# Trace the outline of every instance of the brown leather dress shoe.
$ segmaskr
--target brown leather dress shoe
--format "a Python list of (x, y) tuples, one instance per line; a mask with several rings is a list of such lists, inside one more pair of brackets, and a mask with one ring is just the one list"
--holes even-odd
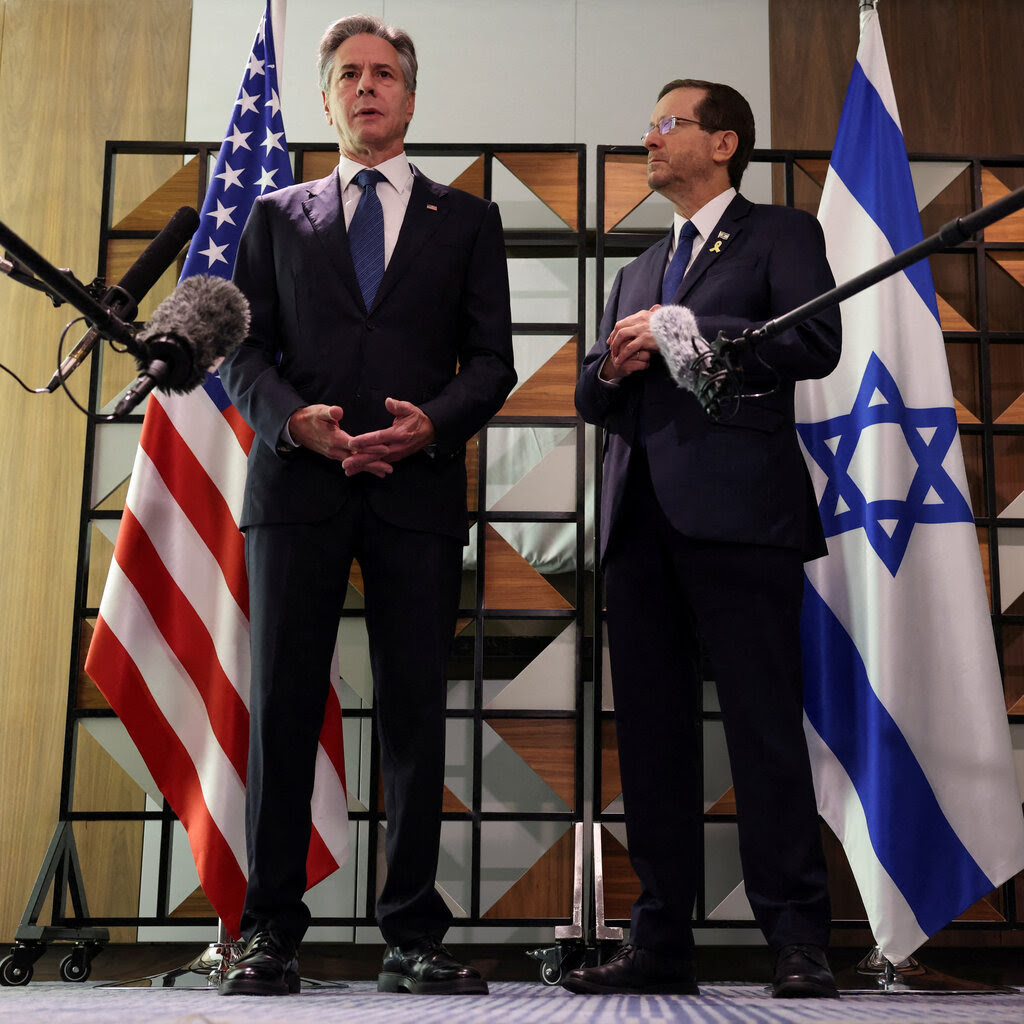
[(240, 957), (226, 973), (219, 987), (219, 995), (257, 995), (261, 996), (294, 994), (300, 991), (301, 984), (298, 972), (297, 948), (291, 940), (269, 928), (261, 928), (254, 933), (246, 945)]
[(666, 994), (699, 995), (692, 962), (660, 952), (627, 944), (622, 947), (605, 963), (599, 966), (575, 969), (560, 984), (569, 991), (580, 994)]
[(778, 953), (771, 993), (776, 998), (839, 998), (839, 993), (824, 950), (814, 945), (800, 944), (784, 946)]
[(451, 954), (437, 939), (426, 937), (412, 943), (387, 947), (377, 987), (379, 992), (407, 992), (415, 994), (488, 994), (488, 987), (476, 969), (460, 963)]

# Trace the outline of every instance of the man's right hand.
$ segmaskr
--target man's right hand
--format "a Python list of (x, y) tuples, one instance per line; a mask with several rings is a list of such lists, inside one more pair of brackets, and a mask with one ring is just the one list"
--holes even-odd
[[(288, 420), (288, 432), (295, 443), (336, 461), (342, 461), (355, 454), (350, 446), (351, 436), (339, 426), (344, 414), (342, 407), (319, 404), (298, 409)], [(384, 461), (374, 461), (361, 466), (361, 470), (382, 478), (393, 471), (391, 464)], [(362, 448), (359, 454), (363, 456), (370, 454), (385, 454), (387, 449), (382, 445), (379, 453), (372, 449)]]

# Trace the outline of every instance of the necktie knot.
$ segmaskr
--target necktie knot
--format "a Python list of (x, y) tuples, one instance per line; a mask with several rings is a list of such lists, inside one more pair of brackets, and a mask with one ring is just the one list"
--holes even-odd
[(386, 180), (384, 174), (377, 170), (369, 168), (364, 168), (355, 175), (354, 180), (359, 187), (365, 191), (367, 186), (371, 185), (375, 187), (377, 183)]
[(692, 252), (692, 243), (698, 232), (693, 222), (688, 220), (681, 227), (675, 252), (664, 276), (661, 301), (663, 305), (671, 302), (681, 283)]

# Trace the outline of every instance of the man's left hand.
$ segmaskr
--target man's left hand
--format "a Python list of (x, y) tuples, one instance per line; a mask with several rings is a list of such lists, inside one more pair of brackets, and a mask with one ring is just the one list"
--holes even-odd
[(388, 397), (385, 402), (386, 410), (394, 416), (392, 426), (350, 437), (349, 446), (353, 453), (342, 462), (346, 475), (350, 476), (368, 469), (373, 465), (381, 462), (394, 463), (421, 450), (434, 440), (435, 434), (433, 423), (421, 409), (411, 403)]

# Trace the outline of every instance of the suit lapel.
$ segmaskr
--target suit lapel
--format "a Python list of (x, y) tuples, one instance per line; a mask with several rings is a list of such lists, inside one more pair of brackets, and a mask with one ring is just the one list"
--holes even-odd
[(398, 238), (373, 304), (376, 308), (414, 263), (423, 246), (437, 230), (449, 214), (448, 187), (433, 182), (413, 167), (413, 182), (409, 200)]
[(673, 302), (677, 304), (683, 304), (686, 297), (709, 269), (720, 259), (727, 259), (728, 249), (743, 228), (743, 223), (752, 205), (748, 200), (738, 194), (728, 206), (711, 233), (710, 237), (703, 242), (700, 250), (684, 276)]
[(358, 303), (362, 304), (362, 297), (350, 252), (341, 199), (340, 181), (336, 169), (331, 175), (309, 186), (308, 196), (303, 202), (303, 209), (316, 235), (323, 246), (328, 260)]

